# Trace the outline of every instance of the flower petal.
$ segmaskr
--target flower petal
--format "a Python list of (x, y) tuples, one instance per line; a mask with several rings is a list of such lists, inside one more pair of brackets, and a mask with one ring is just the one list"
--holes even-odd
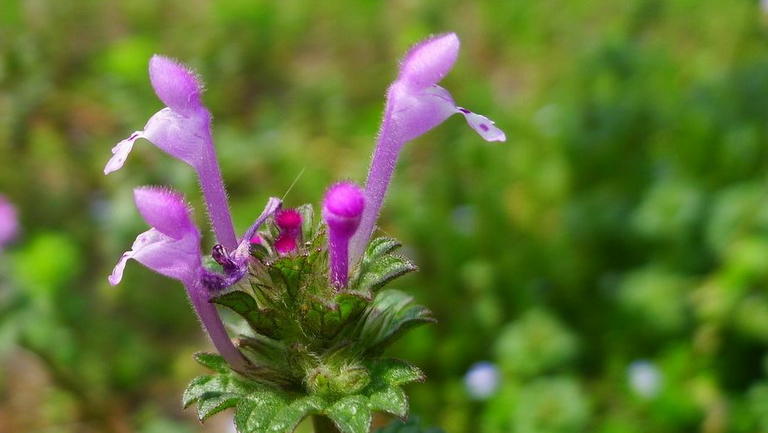
[(432, 37), (416, 45), (407, 53), (402, 62), (398, 80), (416, 88), (423, 88), (438, 83), (452, 68), (458, 56), (460, 44), (458, 37), (453, 33), (449, 33)]
[(255, 236), (257, 231), (267, 218), (272, 215), (282, 207), (282, 200), (271, 196), (262, 212), (249, 229), (245, 233), (237, 248), (232, 255), (235, 262), (239, 266), (245, 266), (247, 259), (250, 254), (250, 246)]
[(440, 86), (434, 85), (415, 92), (410, 88), (396, 84), (390, 90), (390, 101), (392, 105), (391, 117), (397, 132), (403, 141), (410, 141), (422, 135), (444, 122), (447, 118), (456, 113), (456, 106), (449, 92)]
[(122, 255), (120, 259), (114, 268), (112, 273), (108, 278), (110, 284), (114, 286), (120, 283), (122, 279), (125, 267), (127, 260), (133, 256), (133, 251), (128, 251)]
[(202, 107), (201, 95), (203, 90), (202, 83), (196, 74), (177, 61), (155, 54), (151, 59), (149, 65), (149, 72), (151, 83), (157, 95), (167, 106), (181, 114), (187, 115)]
[(145, 126), (143, 131), (136, 131), (128, 138), (118, 143), (112, 150), (113, 156), (108, 162), (104, 170), (105, 175), (117, 170), (122, 167), (136, 140), (140, 138), (146, 139), (165, 152), (197, 169), (202, 166), (206, 143), (204, 138), (209, 134), (210, 122), (210, 115), (205, 111), (198, 111), (195, 116), (186, 117), (169, 108), (164, 108), (151, 117)]
[(142, 187), (134, 190), (134, 199), (137, 207), (144, 220), (150, 225), (162, 233), (175, 239), (180, 239), (187, 235), (194, 235), (198, 233), (190, 215), (190, 210), (180, 193), (161, 187)]
[(106, 175), (119, 169), (123, 166), (128, 155), (131, 151), (136, 140), (142, 137), (143, 131), (136, 131), (128, 138), (118, 143), (112, 150), (113, 155), (104, 168), (104, 174)]
[(176, 279), (185, 283), (192, 283), (198, 278), (202, 268), (202, 264), (199, 243), (199, 237), (189, 235), (176, 240), (153, 228), (140, 234), (132, 245), (132, 249), (122, 255), (109, 278), (110, 283), (114, 285), (118, 284), (122, 278), (123, 272), (128, 259), (133, 259), (156, 272), (168, 277)]
[(197, 169), (202, 166), (206, 145), (205, 137), (209, 134), (210, 118), (206, 111), (203, 115), (198, 115), (191, 117), (185, 117), (169, 108), (165, 108), (151, 117), (141, 135), (165, 152)]
[(506, 141), (505, 133), (495, 126), (495, 122), (482, 115), (472, 112), (461, 107), (457, 107), (457, 111), (465, 117), (468, 123), (481, 137), (490, 142), (497, 141), (503, 142)]

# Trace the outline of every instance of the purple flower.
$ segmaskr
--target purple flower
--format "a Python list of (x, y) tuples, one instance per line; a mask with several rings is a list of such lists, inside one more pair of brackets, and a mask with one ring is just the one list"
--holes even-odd
[(210, 293), (202, 283), (202, 277), (206, 272), (202, 265), (200, 245), (200, 234), (190, 215), (191, 210), (186, 204), (182, 195), (167, 189), (155, 187), (142, 187), (134, 190), (134, 197), (136, 205), (143, 218), (152, 228), (138, 236), (130, 251), (124, 253), (108, 279), (113, 286), (121, 281), (126, 263), (130, 258), (161, 274), (182, 281), (201, 322), (219, 353), (238, 371), (244, 371), (248, 363), (231, 342), (213, 304), (209, 303)]
[(167, 107), (152, 116), (142, 131), (134, 132), (129, 138), (118, 143), (112, 150), (113, 156), (106, 165), (103, 173), (108, 174), (121, 168), (137, 139), (145, 138), (170, 155), (190, 165), (197, 171), (215, 233), (219, 242), (229, 249), (237, 248), (237, 241), (229, 211), (225, 189), (214, 150), (211, 132), (211, 115), (202, 103), (201, 96), (203, 89), (202, 83), (194, 73), (175, 61), (155, 54), (150, 61), (149, 72), (152, 85), (157, 95)]
[(349, 252), (349, 242), (359, 226), (365, 205), (365, 199), (364, 194), (360, 187), (351, 183), (341, 182), (330, 187), (326, 193), (323, 203), (322, 215), (329, 232), (329, 281), (338, 287), (346, 287), (348, 280)]
[(448, 117), (458, 113), (463, 115), (471, 127), (487, 141), (505, 141), (505, 134), (495, 126), (494, 122), (483, 116), (457, 106), (448, 91), (437, 84), (452, 68), (458, 56), (459, 40), (454, 33), (431, 37), (412, 48), (403, 60), (398, 78), (389, 88), (384, 116), (365, 188), (366, 207), (360, 227), (352, 241), (352, 261), (361, 256), (371, 236), (400, 152), (405, 143), (418, 137), (445, 121)]
[(185, 284), (193, 285), (200, 277), (202, 270), (200, 243), (201, 236), (190, 215), (190, 210), (180, 194), (170, 190), (154, 187), (145, 187), (134, 189), (135, 204), (143, 218), (152, 228), (138, 235), (130, 251), (124, 253), (109, 278), (110, 284), (115, 285), (121, 281), (126, 262), (131, 258), (161, 274), (180, 281)]
[[(215, 261), (221, 265), (224, 272), (223, 275), (205, 271), (202, 276), (204, 286), (214, 292), (233, 285), (242, 279), (245, 275), (248, 269), (248, 263), (250, 256), (250, 248), (252, 244), (261, 242), (261, 239), (257, 233), (257, 231), (267, 218), (280, 211), (282, 204), (280, 199), (272, 197), (269, 200), (265, 208), (255, 222), (243, 236), (238, 246), (234, 251), (230, 252), (222, 245), (217, 245), (213, 248), (212, 257)], [(255, 238), (258, 242), (253, 242)]]
[(17, 213), (15, 208), (4, 196), (0, 195), (0, 251), (17, 237), (19, 228)]

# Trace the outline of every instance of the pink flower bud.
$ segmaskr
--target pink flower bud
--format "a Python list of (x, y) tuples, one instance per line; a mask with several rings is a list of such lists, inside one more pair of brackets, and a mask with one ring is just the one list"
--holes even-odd
[(295, 238), (291, 236), (287, 235), (281, 235), (274, 241), (274, 247), (277, 252), (281, 255), (286, 255), (293, 252), (297, 251), (297, 242)]
[(359, 227), (363, 211), (365, 207), (365, 198), (363, 190), (355, 184), (345, 182), (341, 182), (329, 187), (323, 202), (322, 216), (328, 228), (329, 235), (329, 262), (330, 272), (329, 279), (331, 283), (339, 287), (346, 286), (348, 279), (349, 257), (349, 241)]
[(275, 213), (275, 223), (280, 230), (281, 234), (290, 236), (296, 238), (298, 238), (301, 232), (302, 218), (300, 213), (295, 209), (283, 209)]

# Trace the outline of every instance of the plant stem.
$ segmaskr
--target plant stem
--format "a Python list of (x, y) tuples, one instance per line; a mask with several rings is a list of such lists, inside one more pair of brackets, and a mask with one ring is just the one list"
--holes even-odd
[(314, 432), (317, 433), (341, 433), (330, 419), (325, 416), (321, 415), (314, 415), (312, 416)]

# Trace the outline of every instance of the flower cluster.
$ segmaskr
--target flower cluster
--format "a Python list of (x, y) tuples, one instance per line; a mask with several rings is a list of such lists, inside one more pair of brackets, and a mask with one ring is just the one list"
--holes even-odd
[[(489, 119), (457, 106), (448, 92), (437, 84), (451, 69), (458, 55), (459, 41), (454, 33), (433, 37), (415, 46), (404, 58), (398, 78), (389, 88), (383, 122), (365, 188), (343, 181), (329, 187), (322, 202), (322, 224), (315, 224), (311, 205), (284, 209), (281, 200), (272, 197), (250, 228), (238, 240), (230, 216), (224, 184), (214, 150), (211, 129), (211, 115), (202, 102), (203, 85), (197, 76), (183, 65), (157, 54), (150, 60), (149, 73), (153, 89), (167, 107), (152, 116), (144, 128), (114, 146), (105, 174), (122, 168), (137, 139), (143, 138), (196, 170), (217, 242), (206, 261), (200, 247), (201, 236), (191, 217), (191, 209), (181, 194), (162, 187), (138, 187), (134, 192), (135, 204), (150, 229), (138, 236), (130, 251), (123, 254), (108, 281), (114, 285), (120, 283), (127, 260), (132, 259), (159, 273), (182, 282), (202, 324), (221, 358), (208, 354), (198, 355), (198, 361), (218, 372), (216, 381), (210, 375), (194, 380), (185, 394), (185, 404), (197, 403), (201, 420), (227, 407), (236, 406), (239, 431), (288, 430), (309, 413), (329, 417), (341, 431), (364, 431), (370, 420), (370, 410), (381, 410), (404, 417), (407, 407), (399, 384), (421, 378), (421, 373), (410, 365), (380, 359), (381, 350), (410, 327), (433, 320), (428, 310), (412, 304), (412, 298), (399, 292), (380, 289), (394, 278), (416, 268), (405, 259), (391, 253), (400, 244), (389, 238), (370, 239), (402, 146), (456, 114), (462, 114), (472, 128), (488, 141), (505, 141), (505, 136)], [(216, 303), (241, 315), (253, 332), (231, 340), (216, 310)]]

